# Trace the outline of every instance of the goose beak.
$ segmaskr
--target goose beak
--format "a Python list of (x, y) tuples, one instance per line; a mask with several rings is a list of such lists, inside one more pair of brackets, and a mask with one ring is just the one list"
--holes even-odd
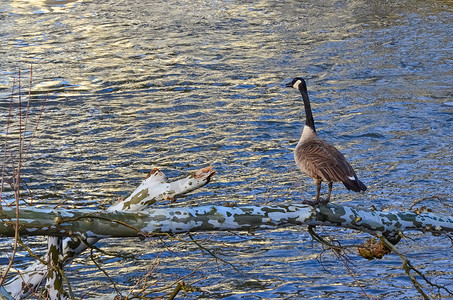
[(290, 82), (286, 84), (286, 87), (291, 87), (292, 89), (293, 85), (292, 82)]

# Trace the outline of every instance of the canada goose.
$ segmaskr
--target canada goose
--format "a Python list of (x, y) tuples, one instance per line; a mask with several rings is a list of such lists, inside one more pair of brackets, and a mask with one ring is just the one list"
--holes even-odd
[(297, 164), (301, 171), (305, 173), (314, 180), (317, 187), (316, 202), (305, 201), (311, 204), (320, 204), (320, 193), (322, 181), (328, 182), (329, 190), (325, 203), (329, 202), (332, 189), (333, 182), (342, 182), (348, 190), (352, 190), (356, 192), (365, 191), (367, 188), (358, 178), (351, 165), (347, 162), (345, 158), (336, 148), (325, 141), (318, 138), (316, 131), (305, 80), (299, 77), (295, 77), (292, 82), (285, 85), (299, 90), (302, 96), (304, 104), (306, 117), (305, 124), (301, 137), (294, 151), (294, 157)]

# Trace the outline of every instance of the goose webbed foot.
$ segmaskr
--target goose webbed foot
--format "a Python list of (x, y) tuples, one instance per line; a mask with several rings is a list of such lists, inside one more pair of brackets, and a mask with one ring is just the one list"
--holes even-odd
[(302, 201), (302, 204), (313, 206), (321, 205), (325, 205), (329, 203), (329, 199), (316, 199), (314, 200), (306, 200)]
[(319, 201), (315, 200), (306, 200), (302, 201), (302, 204), (313, 206), (315, 206), (319, 204)]
[(330, 199), (320, 199), (318, 202), (318, 204), (323, 205), (327, 205), (330, 201)]

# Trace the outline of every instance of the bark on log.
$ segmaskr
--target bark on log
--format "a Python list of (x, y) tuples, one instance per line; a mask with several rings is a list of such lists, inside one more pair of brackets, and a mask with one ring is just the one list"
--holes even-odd
[[(146, 234), (176, 233), (200, 231), (270, 229), (282, 226), (299, 225), (318, 225), (343, 227), (359, 230), (373, 234), (381, 234), (391, 239), (400, 233), (409, 230), (416, 230), (438, 234), (453, 232), (453, 217), (436, 215), (431, 213), (393, 212), (368, 211), (334, 204), (323, 205), (314, 207), (306, 205), (254, 206), (229, 207), (221, 206), (205, 206), (185, 208), (144, 209), (157, 201), (168, 200), (173, 201), (176, 195), (188, 192), (206, 184), (215, 172), (210, 168), (206, 168), (173, 183), (167, 183), (165, 175), (156, 169), (148, 177), (129, 197), (110, 207), (107, 211), (57, 210), (46, 210), (34, 208), (21, 208), (20, 219), (20, 234), (25, 235), (46, 235), (66, 238), (62, 239), (60, 253), (63, 257), (61, 265), (67, 264), (89, 246), (83, 242), (94, 243), (104, 237), (140, 236)], [(0, 293), (8, 293), (16, 299), (25, 297), (39, 286), (48, 275), (48, 266), (36, 260), (32, 265), (4, 286)], [(14, 236), (14, 225), (15, 211), (4, 207), (0, 212), (0, 235)], [(56, 287), (57, 283), (51, 283)]]
[[(167, 200), (173, 201), (176, 196), (187, 193), (203, 186), (209, 182), (215, 172), (210, 166), (205, 168), (200, 169), (186, 177), (176, 181), (168, 183), (165, 175), (157, 169), (153, 169), (148, 176), (130, 196), (123, 200), (111, 206), (107, 211), (117, 211), (121, 210), (134, 211), (139, 211), (148, 206), (153, 204), (158, 201)], [(15, 299), (20, 299), (26, 297), (37, 289), (47, 277), (48, 273), (48, 266), (36, 260), (32, 265), (10, 280), (3, 286), (1, 290), (3, 294), (8, 293)], [(61, 265), (67, 265), (77, 256), (88, 248), (87, 244), (92, 245), (98, 241), (101, 237), (92, 237), (84, 241), (76, 236), (71, 236), (62, 241), (61, 255), (65, 258)], [(4, 212), (0, 209), (0, 215), (3, 220)], [(6, 218), (10, 221), (14, 219)]]
[[(386, 237), (396, 236), (401, 232), (413, 230), (442, 234), (453, 232), (453, 217), (436, 215), (432, 213), (396, 212), (385, 212), (364, 210), (330, 203), (326, 205), (311, 206), (306, 205), (239, 206), (235, 207), (215, 206), (184, 207), (143, 210), (139, 213), (81, 210), (67, 210), (59, 209), (51, 210), (31, 208), (21, 209), (20, 221), (20, 235), (79, 236), (85, 238), (130, 237), (165, 233), (172, 234), (188, 232), (233, 230), (237, 231), (255, 229), (271, 229), (284, 226), (297, 225), (313, 225), (343, 227), (370, 233), (374, 235), (381, 234)], [(14, 224), (7, 220), (15, 216), (15, 209), (4, 209), (1, 214), (0, 235), (14, 237)]]

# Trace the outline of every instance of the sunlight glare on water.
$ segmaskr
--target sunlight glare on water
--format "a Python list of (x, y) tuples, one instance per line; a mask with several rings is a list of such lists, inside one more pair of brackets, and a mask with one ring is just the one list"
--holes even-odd
[[(49, 97), (38, 132), (23, 169), (23, 178), (32, 192), (35, 205), (53, 205), (63, 202), (66, 207), (104, 208), (132, 191), (153, 167), (159, 167), (170, 179), (211, 164), (218, 173), (209, 185), (179, 200), (176, 205), (292, 203), (315, 197), (314, 183), (296, 168), (292, 152), (300, 136), (304, 117), (300, 94), (283, 86), (295, 76), (306, 77), (316, 124), (320, 137), (330, 142), (343, 152), (368, 188), (365, 195), (348, 192), (339, 184), (334, 185), (333, 203), (390, 210), (407, 210), (414, 200), (432, 199), (421, 203), (437, 211), (451, 215), (452, 174), (452, 48), (452, 3), (448, 1), (296, 1), (107, 1), (20, 1), (1, 2), (0, 108), (2, 136), (8, 112), (12, 81), (21, 68), (24, 86), (28, 84), (29, 68), (33, 65), (32, 108), (35, 116), (47, 93)], [(99, 259), (119, 288), (126, 291), (159, 260), (152, 279), (166, 283), (190, 274), (188, 282), (208, 277), (196, 284), (202, 291), (183, 295), (188, 299), (311, 299), (359, 299), (364, 292), (379, 299), (412, 299), (418, 295), (394, 254), (370, 263), (351, 253), (355, 278), (361, 283), (363, 291), (335, 255), (326, 252), (319, 263), (320, 246), (312, 242), (304, 227), (249, 234), (217, 233), (193, 234), (203, 245), (240, 270), (214, 260), (183, 235), (174, 240), (107, 239), (99, 243), (101, 248), (136, 256), (132, 258), (101, 255)], [(449, 259), (450, 241), (446, 238), (414, 234), (399, 246), (422, 271), (430, 272), (437, 283), (453, 285), (453, 266)], [(77, 295), (95, 297), (114, 292), (109, 280), (93, 265), (87, 253), (68, 268), (68, 276)], [(345, 230), (326, 228), (319, 231), (338, 237), (345, 244), (362, 242), (368, 235)], [(18, 263), (26, 267), (31, 261), (23, 252)], [(10, 241), (2, 238), (0, 248), (9, 251)], [(30, 238), (28, 242), (44, 247), (41, 239)], [(0, 261), (3, 266), (8, 260), (2, 255)]]

